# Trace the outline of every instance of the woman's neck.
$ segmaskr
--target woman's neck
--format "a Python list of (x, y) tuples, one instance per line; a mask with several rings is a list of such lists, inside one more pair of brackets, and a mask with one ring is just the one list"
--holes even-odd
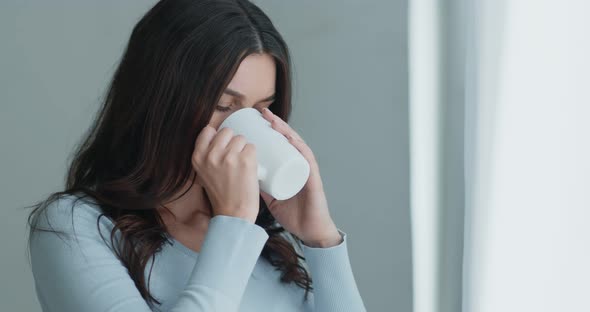
[[(178, 193), (173, 196), (174, 200), (164, 204), (167, 209), (161, 208), (159, 212), (164, 222), (168, 226), (187, 226), (189, 227), (202, 226), (204, 221), (208, 222), (211, 217), (211, 211), (209, 202), (206, 197), (204, 188), (198, 184), (192, 184), (189, 180), (187, 183)], [(177, 198), (182, 194), (181, 198)]]

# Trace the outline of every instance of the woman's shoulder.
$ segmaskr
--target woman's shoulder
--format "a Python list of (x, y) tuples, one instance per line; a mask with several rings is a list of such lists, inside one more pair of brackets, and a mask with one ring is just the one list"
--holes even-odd
[(105, 233), (109, 233), (113, 225), (109, 218), (102, 215), (102, 211), (99, 205), (91, 198), (82, 196), (78, 193), (74, 194), (68, 194), (62, 195), (48, 202), (43, 209), (38, 210), (32, 221), (33, 232), (54, 232), (58, 234), (71, 234), (84, 233), (84, 235), (100, 235), (99, 228), (101, 232), (105, 229)]

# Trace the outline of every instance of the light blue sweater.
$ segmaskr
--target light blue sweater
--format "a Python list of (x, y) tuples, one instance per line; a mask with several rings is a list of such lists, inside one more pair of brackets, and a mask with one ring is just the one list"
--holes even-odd
[[(157, 308), (162, 311), (223, 312), (297, 311), (318, 312), (366, 311), (355, 282), (348, 257), (346, 234), (339, 230), (344, 240), (337, 246), (326, 248), (314, 248), (303, 245), (302, 252), (313, 280), (314, 290), (304, 302), (304, 290), (294, 284), (280, 283), (280, 272), (259, 255), (269, 236), (260, 226), (235, 217), (217, 215), (212, 218), (199, 254), (171, 238), (173, 244), (164, 244), (162, 251), (156, 254), (150, 280), (150, 293), (163, 304)], [(96, 223), (101, 209), (87, 199), (76, 202), (76, 207), (72, 209), (74, 196), (69, 196), (52, 203), (38, 220), (38, 226), (64, 232), (67, 236), (46, 232), (35, 232), (31, 238), (30, 251), (32, 268), (38, 298), (44, 311), (75, 312), (123, 311), (128, 312), (151, 311), (128, 274), (127, 270), (110, 249), (110, 234), (113, 224), (108, 218), (102, 216), (98, 224), (108, 244), (101, 237)], [(146, 268), (146, 281), (152, 263), (151, 259)]]

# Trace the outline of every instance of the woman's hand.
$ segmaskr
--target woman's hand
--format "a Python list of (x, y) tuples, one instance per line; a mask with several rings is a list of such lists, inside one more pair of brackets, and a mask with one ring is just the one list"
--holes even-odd
[(308, 162), (310, 166), (310, 176), (302, 190), (293, 197), (286, 200), (276, 200), (270, 195), (262, 191), (260, 193), (271, 213), (274, 217), (286, 230), (295, 235), (307, 245), (313, 247), (328, 247), (337, 245), (341, 243), (342, 239), (329, 213), (328, 206), (319, 171), (319, 167), (311, 150), (296, 132), (284, 121), (267, 109), (263, 109), (263, 117), (269, 121), (273, 129), (286, 136), (291, 144), (296, 147)]
[(247, 142), (244, 136), (240, 135), (233, 136), (233, 130), (229, 128), (224, 128), (218, 132), (214, 127), (207, 125), (198, 135), (192, 157), (192, 165), (197, 174), (197, 183), (204, 187), (211, 202), (214, 215), (225, 215), (239, 217), (254, 223), (259, 212), (259, 185), (257, 177), (257, 162), (255, 146)]

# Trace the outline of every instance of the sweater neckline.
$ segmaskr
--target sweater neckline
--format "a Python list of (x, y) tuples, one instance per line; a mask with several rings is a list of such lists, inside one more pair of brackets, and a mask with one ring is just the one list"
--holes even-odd
[(168, 233), (166, 233), (166, 235), (169, 241), (171, 246), (177, 249), (187, 255), (191, 257), (196, 259), (198, 257), (199, 253), (191, 249), (183, 244)]

